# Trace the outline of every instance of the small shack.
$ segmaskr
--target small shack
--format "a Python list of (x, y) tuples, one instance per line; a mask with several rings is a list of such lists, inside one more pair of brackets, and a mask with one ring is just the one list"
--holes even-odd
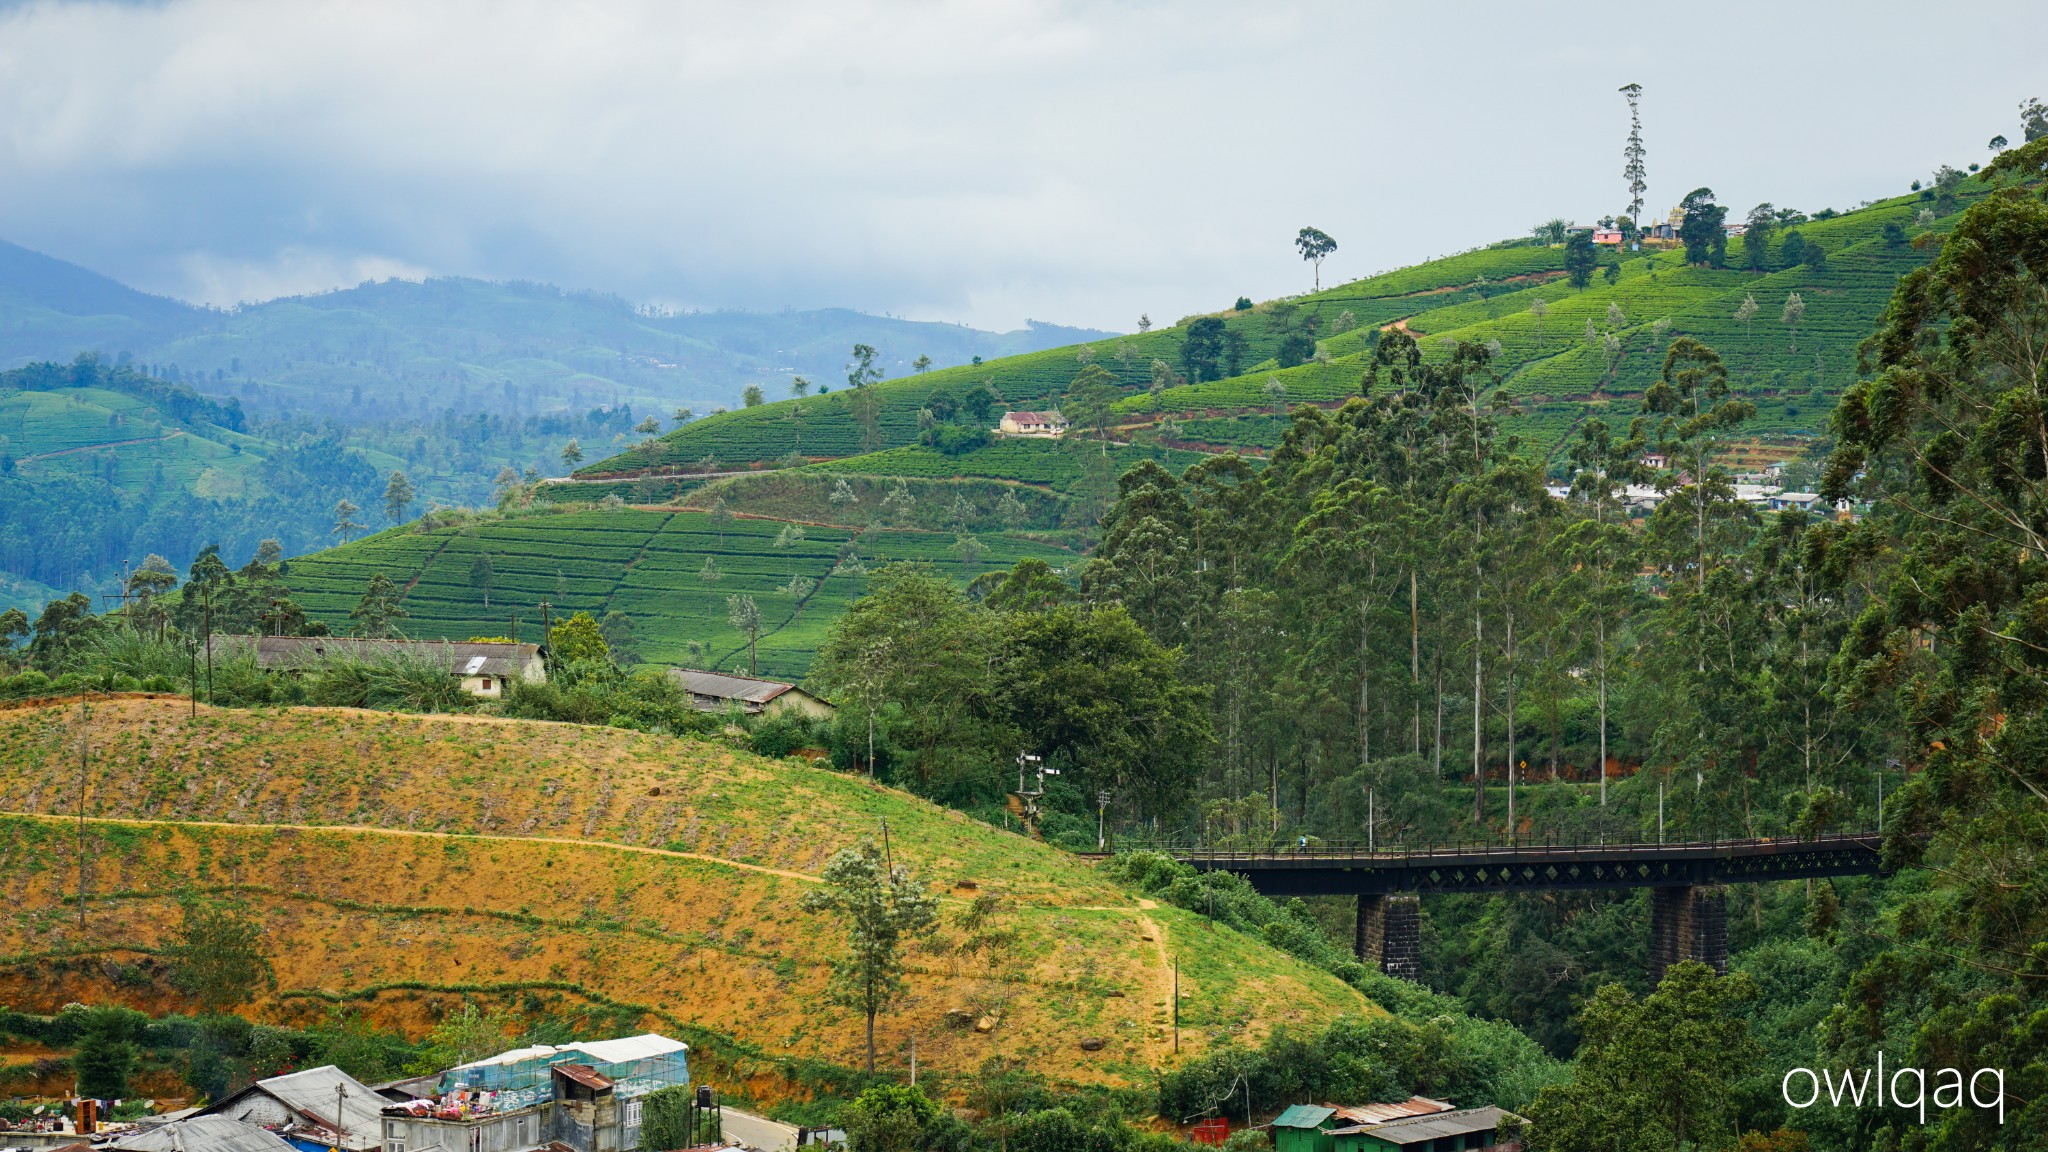
[(1275, 1152), (1334, 1152), (1335, 1147), (1330, 1131), (1337, 1126), (1335, 1108), (1315, 1105), (1293, 1105), (1280, 1114), (1271, 1124)]
[(671, 667), (667, 676), (691, 695), (693, 703), (700, 711), (721, 712), (736, 706), (746, 715), (774, 715), (793, 710), (817, 719), (828, 719), (836, 712), (833, 704), (792, 684), (756, 678)]

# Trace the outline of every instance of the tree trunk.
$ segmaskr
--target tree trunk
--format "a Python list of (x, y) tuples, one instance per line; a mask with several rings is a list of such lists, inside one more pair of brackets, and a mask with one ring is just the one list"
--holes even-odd
[(1603, 809), (1606, 803), (1608, 750), (1607, 745), (1608, 728), (1607, 715), (1607, 647), (1605, 639), (1604, 605), (1598, 620), (1599, 716), (1599, 801)]
[(1434, 773), (1440, 778), (1442, 770), (1444, 710), (1442, 653), (1436, 655), (1436, 683), (1435, 687), (1436, 707), (1435, 728), (1432, 761)]
[(1507, 819), (1509, 835), (1513, 836), (1515, 821), (1516, 752), (1514, 614), (1504, 593), (1505, 627), (1507, 749), (1506, 753), (1508, 793), (1507, 798)]
[(1369, 601), (1361, 596), (1359, 649), (1360, 667), (1359, 734), (1362, 768), (1370, 770), (1369, 710), (1370, 706), (1369, 609)]
[(1410, 591), (1411, 595), (1411, 691), (1414, 697), (1413, 754), (1420, 758), (1420, 719), (1419, 632), (1419, 609), (1417, 571), (1411, 567)]

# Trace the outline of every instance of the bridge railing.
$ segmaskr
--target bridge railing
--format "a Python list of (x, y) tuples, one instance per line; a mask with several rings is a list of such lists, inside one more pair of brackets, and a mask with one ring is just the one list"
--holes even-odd
[(1733, 853), (1781, 848), (1870, 847), (1881, 835), (1872, 830), (1804, 836), (1750, 837), (1671, 841), (1608, 838), (1584, 839), (1553, 836), (1476, 837), (1394, 844), (1359, 841), (1310, 839), (1306, 846), (1297, 841), (1255, 845), (1219, 845), (1176, 838), (1126, 836), (1118, 839), (1114, 851), (1156, 850), (1183, 860), (1208, 861), (1342, 858), (1404, 860), (1432, 857), (1523, 856), (1538, 853), (1549, 856), (1694, 855), (1704, 852)]

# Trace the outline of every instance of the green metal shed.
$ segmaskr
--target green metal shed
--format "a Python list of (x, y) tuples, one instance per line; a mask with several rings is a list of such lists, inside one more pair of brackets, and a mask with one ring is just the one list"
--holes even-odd
[(1329, 1132), (1337, 1123), (1335, 1109), (1312, 1105), (1294, 1105), (1287, 1109), (1271, 1123), (1275, 1152), (1335, 1152), (1335, 1144)]

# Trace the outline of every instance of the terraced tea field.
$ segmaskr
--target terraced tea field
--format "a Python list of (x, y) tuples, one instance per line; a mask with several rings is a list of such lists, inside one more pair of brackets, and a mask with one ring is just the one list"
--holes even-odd
[[(864, 573), (894, 561), (925, 561), (960, 580), (1032, 555), (1064, 568), (1080, 558), (1067, 550), (1000, 533), (977, 534), (980, 556), (965, 555), (955, 534), (901, 529), (854, 529), (677, 510), (647, 510), (628, 507), (496, 520), (420, 533), (404, 527), (289, 562), (285, 579), (305, 611), (341, 632), (372, 575), (381, 572), (405, 589), (403, 631), (414, 637), (440, 639), (513, 634), (530, 641), (540, 638), (542, 600), (556, 619), (580, 611), (600, 617), (616, 609), (631, 618), (641, 658), (651, 663), (730, 668), (747, 666), (747, 638), (728, 623), (728, 596), (750, 594), (760, 611), (759, 671), (766, 676), (802, 677), (827, 629), (863, 585)], [(488, 581), (479, 562), (489, 556)]]
[[(719, 413), (582, 469), (577, 475), (593, 477), (649, 469), (743, 465), (799, 453), (808, 458), (857, 456), (866, 445), (863, 390), (836, 387), (829, 395)], [(1425, 309), (1481, 298), (1474, 281), (1499, 282), (1554, 275), (1561, 269), (1562, 250), (1524, 246), (1483, 249), (1381, 274), (1296, 299), (1302, 311), (1315, 316), (1328, 335), (1346, 313), (1358, 328), (1390, 322)], [(871, 384), (876, 448), (892, 450), (916, 442), (918, 412), (935, 392), (959, 399), (985, 381), (1008, 408), (1029, 409), (1056, 404), (1083, 366), (1083, 349), (1070, 346)], [(1085, 346), (1087, 360), (1111, 372), (1127, 391), (1143, 392), (1151, 383), (1154, 359), (1179, 367), (1187, 330), (1184, 322)], [(1215, 313), (1244, 344), (1242, 361), (1261, 383), (1280, 339), (1262, 309)]]

